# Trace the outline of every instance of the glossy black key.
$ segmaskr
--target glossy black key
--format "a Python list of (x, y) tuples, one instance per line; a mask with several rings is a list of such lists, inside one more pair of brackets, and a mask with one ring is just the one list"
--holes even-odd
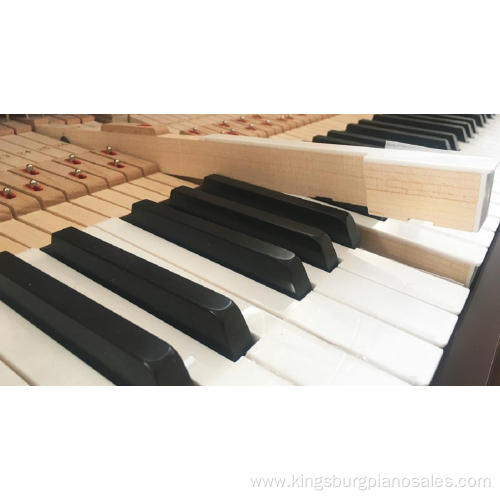
[(377, 220), (384, 221), (388, 219), (385, 217), (373, 215), (368, 212), (367, 206), (360, 205), (337, 201), (330, 198), (322, 197), (316, 197), (317, 200), (326, 203), (342, 208), (346, 210), (373, 218)]
[(322, 135), (317, 135), (312, 138), (312, 142), (316, 143), (333, 144), (338, 145), (363, 146), (367, 146), (364, 143), (344, 138), (344, 137), (340, 138), (330, 137)]
[(424, 115), (427, 116), (436, 117), (438, 118), (455, 121), (459, 122), (466, 123), (468, 124), (472, 131), (472, 133), (477, 133), (477, 129), (475, 120), (474, 119), (462, 116), (459, 117), (459, 116), (451, 114), (440, 114), (438, 115)]
[(182, 360), (174, 349), (167, 343), (27, 263), (7, 252), (1, 252), (0, 257), (0, 299), (17, 312), (115, 384), (124, 385), (192, 385), (191, 380)]
[(389, 128), (375, 128), (363, 125), (353, 124), (349, 124), (346, 129), (349, 132), (363, 134), (384, 139), (387, 141), (393, 141), (416, 145), (425, 147), (449, 150), (450, 146), (447, 140), (424, 135), (425, 134), (417, 134), (401, 132), (397, 130)]
[(297, 299), (301, 299), (312, 290), (311, 284), (301, 261), (293, 252), (234, 230), (212, 223), (164, 204), (153, 203), (149, 199), (135, 203), (132, 207), (132, 212), (123, 219), (156, 235), (168, 240), (270, 287)]
[(209, 289), (81, 231), (71, 227), (52, 234), (52, 243), (42, 249), (50, 255), (170, 324), (235, 362), (252, 344), (252, 339), (245, 321), (238, 307), (228, 298)]
[[(457, 124), (439, 122), (420, 118), (414, 117), (411, 115), (393, 115), (375, 114), (373, 116), (373, 120), (390, 124), (409, 125), (408, 126), (429, 130), (448, 132), (456, 136), (459, 141), (466, 142), (468, 138), (466, 132), (463, 127)], [(407, 116), (412, 116), (411, 119)]]
[(389, 124), (382, 121), (362, 119), (358, 121), (358, 125), (364, 125), (376, 128), (389, 128), (406, 133), (406, 132), (410, 133), (421, 134), (432, 137), (441, 138), (448, 141), (452, 150), (458, 150), (458, 144), (456, 136), (453, 134), (446, 132), (429, 129), (424, 129), (417, 127), (393, 123)]
[(360, 241), (360, 234), (351, 215), (345, 211), (321, 205), (317, 203), (244, 182), (219, 175), (210, 175), (205, 178), (201, 187), (203, 191), (277, 215), (289, 218), (301, 223), (316, 227), (327, 233), (333, 241), (351, 248), (356, 248)]
[(346, 139), (356, 141), (360, 143), (364, 146), (372, 147), (385, 148), (386, 142), (384, 139), (377, 138), (367, 135), (353, 133), (344, 131), (331, 130), (327, 132), (327, 137), (337, 139)]
[(436, 123), (442, 123), (447, 124), (458, 125), (464, 128), (467, 137), (472, 138), (474, 134), (473, 130), (469, 122), (461, 120), (457, 118), (444, 118), (444, 115), (433, 115), (418, 114), (414, 115), (400, 115), (398, 116), (414, 117), (432, 121)]
[(475, 121), (475, 122), (478, 127), (482, 127), (485, 125), (486, 121), (482, 114), (458, 114), (454, 116), (460, 117), (471, 118)]
[(322, 269), (330, 271), (338, 265), (338, 260), (330, 238), (327, 234), (318, 228), (307, 225), (226, 199), (197, 189), (193, 189), (182, 186), (172, 190), (170, 199), (162, 203), (164, 203), (202, 218), (269, 242), (292, 251), (304, 261)]

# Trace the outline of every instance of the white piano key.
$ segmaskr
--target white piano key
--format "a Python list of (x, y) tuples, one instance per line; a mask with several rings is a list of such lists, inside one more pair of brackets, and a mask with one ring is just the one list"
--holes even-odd
[(491, 203), (489, 207), (488, 215), (490, 215), (496, 217), (500, 217), (500, 204)]
[(489, 215), (485, 220), (483, 224), (483, 228), (490, 231), (495, 232), (496, 232), (497, 229), (500, 223), (500, 218)]
[[(119, 219), (109, 219), (95, 226), (141, 249), (184, 269), (260, 308), (291, 322), (317, 336), (354, 354), (365, 358), (377, 366), (411, 383), (425, 384), (429, 382), (442, 354), (442, 350), (390, 325), (313, 291), (299, 302), (224, 267)], [(396, 356), (387, 356), (384, 351), (397, 351)], [(130, 249), (130, 245), (125, 249), (139, 255), (138, 251)], [(378, 349), (378, 344), (383, 344), (383, 349)]]
[[(405, 385), (403, 381), (327, 343), (306, 333), (293, 325), (282, 322), (279, 328), (267, 331), (266, 335), (248, 351), (247, 356), (276, 373), (284, 375), (298, 385)], [(250, 317), (248, 321), (250, 327), (252, 323)]]
[[(445, 347), (452, 333), (457, 320), (456, 315), (365, 278), (349, 272), (343, 269), (337, 268), (330, 273), (306, 265), (307, 272), (315, 286), (314, 290), (324, 295), (392, 325), (440, 347)], [(314, 272), (314, 277), (310, 276)]]
[(10, 368), (0, 359), (0, 386), (25, 386), (30, 385), (14, 371)]
[(350, 249), (334, 243), (334, 247), (340, 260), (340, 268), (371, 280), (456, 314), (461, 312), (469, 293), (469, 289), (463, 286), (445, 279), (367, 251), (360, 248)]
[(55, 278), (142, 328), (172, 345), (184, 361), (190, 359), (189, 373), (194, 381), (202, 385), (208, 385), (217, 377), (231, 379), (233, 372), (239, 381), (245, 381), (245, 385), (252, 385), (261, 381), (275, 385), (286, 384), (287, 382), (269, 373), (263, 373), (264, 369), (254, 363), (243, 363), (237, 364), (224, 357), (166, 323), (79, 273), (39, 250), (33, 249), (17, 254), (20, 258)]
[(24, 380), (33, 385), (112, 385), (112, 383), (61, 345), (1, 301), (0, 306), (0, 322), (2, 329), (0, 336), (0, 357), (7, 361)]

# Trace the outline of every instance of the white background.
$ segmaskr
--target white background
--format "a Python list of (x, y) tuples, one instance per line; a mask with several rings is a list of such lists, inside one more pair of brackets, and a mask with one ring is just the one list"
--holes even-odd
[[(45, 1), (3, 2), (1, 18), (0, 111), (12, 113), (249, 113), (500, 112), (498, 65), (498, 16), (494, 2), (480, 1), (276, 1), (99, 1)], [(495, 388), (425, 388), (415, 389), (340, 388), (262, 389), (244, 388), (183, 389), (12, 388), (0, 390), (0, 496), (6, 499), (88, 499), (281, 498), (441, 498), (466, 499), (499, 498), (499, 390)], [(492, 476), (493, 488), (486, 490), (384, 490), (365, 492), (350, 490), (251, 490), (249, 476), (294, 474), (312, 475), (395, 475)]]

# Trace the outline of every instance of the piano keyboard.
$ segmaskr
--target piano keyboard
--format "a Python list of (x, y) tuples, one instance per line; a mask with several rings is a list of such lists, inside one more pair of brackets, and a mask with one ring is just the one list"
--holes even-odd
[[(288, 196), (217, 176), (208, 176), (199, 190), (196, 185), (162, 173), (155, 164), (110, 149), (92, 151), (27, 131), (0, 137), (0, 183), (11, 190), (0, 198), (4, 221), (0, 223), (1, 249), (17, 256), (2, 253), (2, 319), (7, 331), (0, 336), (0, 383), (47, 385), (171, 384), (190, 383), (203, 385), (348, 384), (430, 384), (469, 295), (469, 286), (485, 258), (498, 226), (498, 218), (492, 213), (478, 234), (439, 228), (417, 221), (381, 220), (317, 200)], [(51, 278), (67, 288), (83, 305), (105, 311), (103, 321), (112, 325), (121, 320), (106, 338), (96, 325), (82, 325), (92, 342), (72, 338), (67, 328), (43, 324), (22, 304), (32, 295), (9, 296), (17, 275), (10, 270), (15, 266), (37, 276), (42, 284)], [(173, 290), (163, 283), (151, 284), (157, 274), (185, 290), (179, 311), (166, 311), (163, 302)], [(206, 332), (204, 316), (216, 302), (225, 313), (237, 311), (231, 321), (215, 323)], [(148, 342), (163, 354), (161, 367), (146, 356)], [(177, 316), (188, 307), (194, 307), (192, 322)], [(61, 302), (50, 306), (74, 320)], [(126, 342), (117, 335), (117, 329), (129, 331)], [(40, 192), (32, 189), (31, 179), (39, 179)], [(151, 294), (136, 292), (130, 281)], [(227, 342), (235, 336), (241, 340), (235, 345)], [(401, 260), (401, 247), (408, 257)]]

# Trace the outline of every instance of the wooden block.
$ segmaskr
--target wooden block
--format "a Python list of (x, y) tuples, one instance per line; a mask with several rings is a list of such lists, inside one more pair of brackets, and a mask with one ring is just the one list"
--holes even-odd
[(130, 184), (155, 192), (168, 198), (173, 187), (169, 185), (154, 181), (148, 178), (143, 177), (135, 180), (130, 183)]
[(32, 128), (30, 125), (14, 120), (2, 120), (0, 123), (1, 124), (10, 128), (17, 134), (21, 134), (25, 132), (28, 132), (32, 130)]
[(67, 157), (68, 153), (63, 150), (39, 143), (28, 138), (24, 135), (13, 135), (5, 138), (3, 144), (7, 142), (18, 147), (20, 152), (16, 153), (21, 155), (25, 152), (30, 153), (34, 151), (39, 152), (50, 157), (58, 158), (62, 158)]
[[(41, 208), (39, 203), (36, 199), (21, 192), (15, 189), (11, 189), (15, 197), (9, 198), (3, 193), (3, 189), (8, 186), (0, 182), (0, 206), (7, 208), (15, 218)], [(2, 171), (0, 175), (4, 175)]]
[(96, 198), (101, 199), (122, 207), (130, 211), (132, 207), (133, 203), (137, 202), (139, 198), (129, 196), (123, 193), (116, 191), (113, 189), (108, 189), (101, 191), (97, 192), (92, 195)]
[(0, 124), (0, 136), (6, 136), (15, 134), (13, 129), (6, 126)]
[(13, 117), (16, 121), (27, 124), (33, 127), (40, 124), (48, 124), (49, 121), (47, 117), (43, 115), (28, 115), (30, 116), (22, 115), (13, 115)]
[(40, 144), (63, 150), (68, 154), (72, 153), (77, 155), (88, 150), (80, 147), (76, 145), (67, 143), (63, 141), (60, 141), (48, 136), (34, 132), (27, 132), (22, 135), (22, 137), (29, 139)]
[(103, 123), (116, 122), (128, 122), (128, 116), (130, 115), (124, 114), (95, 114), (95, 120)]
[(366, 156), (364, 160), (364, 173), (367, 197), (367, 205), (370, 213), (403, 220), (412, 218), (427, 221), (431, 221), (440, 226), (469, 231), (478, 231), (486, 218), (490, 192), (497, 160), (485, 158), (476, 158), (460, 155), (414, 151), (381, 151)]
[(0, 172), (0, 184), (7, 186), (17, 193), (22, 193), (36, 199), (42, 208), (45, 209), (51, 206), (65, 201), (65, 197), (62, 192), (43, 183), (38, 183), (42, 190), (36, 190), (36, 186), (32, 188), (29, 184), (30, 180), (10, 172)]
[(82, 226), (88, 226), (96, 224), (108, 218), (104, 216), (68, 202), (64, 202), (50, 207), (47, 210), (52, 213)]
[(79, 118), (82, 124), (95, 121), (95, 117), (93, 115), (83, 114), (74, 114), (75, 117)]
[(121, 217), (128, 214), (131, 211), (123, 207), (98, 198), (94, 196), (83, 196), (72, 201), (73, 204), (77, 205), (107, 217)]
[(127, 181), (130, 181), (137, 178), (141, 177), (143, 175), (141, 169), (130, 164), (125, 162), (121, 163), (117, 166), (114, 165), (114, 160), (120, 158), (116, 157), (105, 157), (99, 154), (93, 152), (89, 152), (78, 155), (78, 159), (86, 160), (84, 161), (92, 163), (111, 170), (116, 172), (117, 171), (124, 175)]
[(128, 134), (145, 135), (159, 135), (169, 133), (169, 129), (168, 126), (161, 124), (135, 123), (124, 123), (110, 122), (102, 125), (101, 129), (102, 131), (122, 133)]
[(11, 172), (23, 177), (29, 182), (32, 178), (63, 193), (67, 201), (77, 197), (87, 195), (88, 192), (85, 186), (72, 180), (70, 176), (66, 178), (35, 167), (36, 175), (32, 175), (24, 169), (12, 169)]
[(148, 199), (157, 202), (164, 201), (167, 197), (156, 192), (151, 191), (138, 186), (133, 185), (130, 183), (125, 183), (115, 187), (112, 189), (132, 197), (136, 198), (136, 200), (141, 200)]
[(22, 158), (25, 160), (25, 164), (29, 162), (34, 163), (46, 161), (51, 159), (51, 157), (40, 152), (36, 151), (29, 150), (24, 147), (17, 144), (12, 143), (6, 140), (6, 136), (0, 140), (0, 151), (4, 153), (2, 156), (2, 161), (7, 162), (5, 158), (9, 157), (6, 155), (14, 155)]
[(37, 169), (56, 174), (65, 178), (69, 178), (74, 181), (84, 186), (88, 194), (92, 193), (99, 190), (106, 189), (108, 186), (104, 178), (91, 174), (83, 170), (80, 174), (75, 173), (75, 168), (54, 161), (37, 165)]
[(70, 167), (73, 171), (77, 168), (80, 168), (83, 172), (92, 174), (93, 175), (99, 177), (105, 181), (108, 187), (114, 186), (126, 182), (127, 179), (123, 173), (119, 169), (113, 168), (103, 167), (79, 158), (78, 158), (75, 163), (69, 159), (61, 160), (53, 160), (65, 166)]
[(63, 229), (70, 226), (75, 227), (78, 229), (83, 229), (84, 225), (77, 224), (67, 219), (58, 216), (46, 211), (38, 210), (19, 217), (19, 220), (48, 233), (52, 233)]
[(59, 120), (68, 125), (73, 125), (80, 124), (81, 120), (77, 117), (73, 115), (63, 114), (56, 114), (54, 115), (50, 115), (50, 117)]
[(129, 155), (120, 151), (113, 151), (109, 152), (105, 149), (101, 150), (96, 150), (91, 152), (95, 154), (107, 159), (112, 160), (117, 159), (121, 162), (126, 165), (130, 165), (139, 168), (141, 171), (143, 176), (149, 175), (159, 171), (158, 165), (154, 162), (140, 158)]
[(0, 234), (19, 243), (28, 248), (40, 248), (50, 244), (51, 240), (50, 234), (35, 228), (18, 220), (11, 220), (0, 223)]
[(13, 254), (16, 254), (24, 251), (28, 249), (29, 248), (1, 235), (0, 236), (0, 251), (7, 251)]

